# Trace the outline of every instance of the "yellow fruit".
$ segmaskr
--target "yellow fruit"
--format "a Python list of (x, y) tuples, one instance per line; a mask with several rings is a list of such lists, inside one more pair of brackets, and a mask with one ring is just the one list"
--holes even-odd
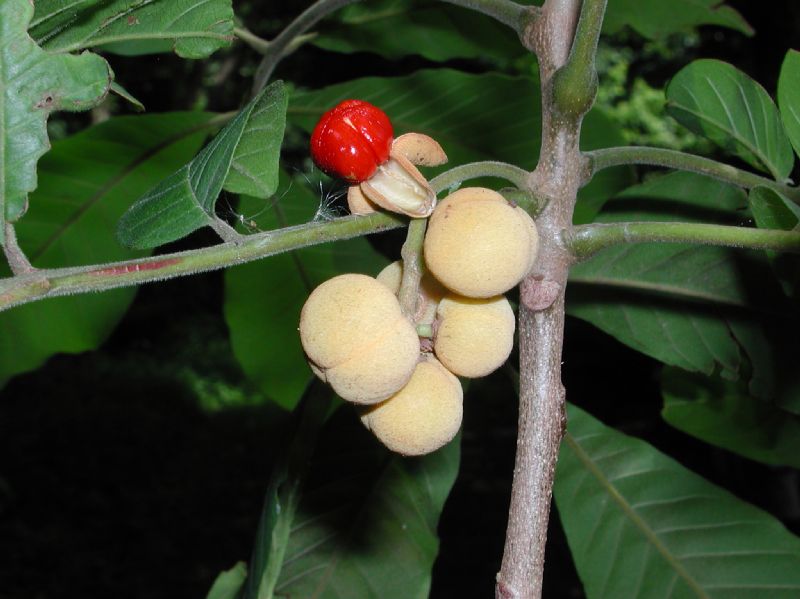
[(299, 330), (302, 344), (315, 374), (329, 383), (343, 399), (362, 404), (369, 404), (381, 401), (398, 391), (411, 377), (419, 355), (419, 339), (413, 325), (403, 316), (397, 298), (382, 284), (367, 275), (347, 274), (335, 277), (318, 286), (309, 297), (302, 310)]
[(463, 296), (484, 298), (502, 294), (518, 284), (532, 268), (538, 251), (538, 236), (535, 223), (525, 211), (510, 204), (499, 194), (486, 188), (464, 188), (451, 194), (440, 203), (431, 216), (424, 244), (424, 255), (426, 263), (434, 277), (451, 290)]
[(439, 321), (434, 342), (434, 350), (437, 357), (448, 370), (459, 376), (474, 378), (485, 376), (500, 367), (507, 359), (513, 347), (515, 319), (510, 303), (502, 295), (486, 299), (471, 298), (450, 294), (440, 301), (437, 311)]
[(459, 380), (434, 358), (429, 357), (419, 362), (408, 384), (386, 401), (362, 410), (361, 419), (365, 426), (385, 445), (393, 451), (410, 456), (427, 454), (443, 446), (453, 438), (461, 426), (463, 394)]

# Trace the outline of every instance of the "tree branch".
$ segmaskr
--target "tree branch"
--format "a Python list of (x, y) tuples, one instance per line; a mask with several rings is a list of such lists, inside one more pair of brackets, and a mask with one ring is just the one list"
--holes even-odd
[(239, 27), (234, 27), (234, 35), (257, 52), (261, 54), (266, 54), (270, 46), (270, 42), (258, 36), (245, 28)]
[(645, 243), (649, 242), (688, 243), (751, 249), (763, 249), (800, 254), (800, 232), (768, 229), (749, 228), (709, 224), (665, 222), (629, 222), (627, 223), (591, 224), (576, 227), (565, 241), (577, 259), (586, 259), (603, 249), (625, 243)]
[(758, 186), (768, 187), (796, 202), (800, 203), (800, 188), (788, 186), (738, 168), (703, 157), (673, 150), (641, 146), (630, 146), (601, 149), (584, 153), (589, 161), (589, 176), (586, 181), (601, 170), (616, 166), (637, 164), (659, 166), (703, 174), (734, 185), (748, 189)]
[[(35, 270), (34, 275), (24, 274), (0, 280), (0, 311), (22, 304), (49, 297), (101, 291), (124, 286), (129, 286), (219, 269), (312, 245), (374, 233), (403, 226), (408, 222), (400, 216), (377, 212), (369, 216), (341, 218), (325, 222), (317, 222), (246, 236), (237, 236), (230, 242), (206, 248), (129, 261), (80, 267)], [(476, 162), (457, 167), (429, 181), (437, 194), (452, 185), (457, 185), (467, 179), (486, 176), (516, 177), (515, 167), (496, 162)]]

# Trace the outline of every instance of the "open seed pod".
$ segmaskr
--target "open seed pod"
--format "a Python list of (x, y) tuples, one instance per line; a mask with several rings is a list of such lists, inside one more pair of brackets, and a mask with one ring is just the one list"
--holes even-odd
[(438, 166), (446, 163), (448, 160), (447, 156), (440, 144), (435, 140), (429, 136), (419, 133), (410, 132), (402, 135), (394, 139), (390, 151), (403, 156), (414, 165), (421, 166)]
[(391, 152), (389, 160), (379, 166), (374, 175), (360, 184), (360, 189), (368, 200), (387, 210), (400, 213), (417, 218), (424, 218), (431, 214), (436, 204), (436, 195), (427, 180), (411, 162), (401, 154)]

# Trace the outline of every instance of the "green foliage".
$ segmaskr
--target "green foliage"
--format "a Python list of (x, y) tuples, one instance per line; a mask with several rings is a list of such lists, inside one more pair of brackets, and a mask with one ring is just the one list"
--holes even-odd
[(524, 49), (510, 29), (475, 12), (441, 3), (424, 3), (417, 0), (382, 0), (366, 4), (357, 4), (347, 7), (335, 15), (333, 21), (313, 39), (313, 43), (324, 49), (345, 53), (372, 52), (392, 59), (410, 55), (419, 55), (433, 61), (445, 61), (457, 58), (481, 59), (503, 64), (524, 53)]
[(49, 147), (46, 126), (47, 116), (55, 110), (81, 111), (90, 108), (99, 102), (108, 91), (112, 78), (112, 73), (107, 63), (99, 56), (92, 54), (77, 56), (57, 56), (44, 51), (25, 33), (33, 14), (33, 6), (29, 0), (5, 0), (0, 7), (0, 63), (2, 67), (0, 78), (0, 138), (2, 145), (0, 152), (0, 246), (4, 243), (4, 222), (16, 222), (27, 210), (27, 196), (37, 186), (36, 163)]
[[(375, 276), (388, 261), (373, 250), (364, 238), (356, 238), (330, 246), (314, 247), (276, 256), (268, 260), (254, 262), (228, 269), (225, 274), (225, 314), (235, 355), (245, 372), (272, 400), (289, 410), (298, 402), (312, 375), (307, 365), (297, 331), (301, 309), (311, 291), (325, 280), (346, 272), (356, 272)], [(254, 228), (266, 231), (331, 217), (325, 200), (306, 188), (300, 178), (293, 179), (284, 173), (281, 178), (280, 191), (276, 197), (266, 201), (243, 197), (238, 209), (242, 220), (240, 229)]]
[(769, 172), (777, 180), (782, 181), (787, 178), (794, 164), (794, 156), (777, 108), (764, 88), (744, 73), (731, 65), (717, 60), (697, 60), (680, 71), (671, 81), (666, 91), (668, 112), (692, 131), (710, 139), (722, 148), (744, 160), (756, 168)]
[(204, 58), (220, 48), (229, 45), (233, 38), (233, 12), (230, 0), (91, 0), (76, 0), (65, 6), (64, 0), (37, 0), (35, 16), (30, 25), (31, 36), (49, 51), (64, 53), (98, 47), (102, 50), (124, 55), (138, 55), (173, 51), (183, 58)]
[(239, 562), (234, 567), (227, 571), (220, 573), (206, 597), (206, 599), (236, 599), (240, 589), (244, 583), (247, 576), (247, 570), (246, 566), (243, 562)]
[(788, 599), (800, 593), (800, 539), (789, 533), (778, 521), (690, 471), (646, 443), (614, 431), (575, 406), (570, 406), (568, 431), (558, 463), (555, 497), (575, 563), (589, 599), (612, 597), (651, 598), (738, 597), (765, 596)]
[(277, 189), (279, 151), (285, 125), (286, 95), (281, 82), (276, 82), (265, 89), (234, 117), (201, 153), (182, 168), (161, 182), (138, 200), (119, 221), (118, 234), (121, 243), (132, 248), (151, 248), (180, 238), (212, 222), (217, 199), (223, 188), (233, 192), (251, 193), (262, 198), (268, 197)]
[[(136, 197), (181, 165), (197, 151), (208, 133), (211, 115), (200, 113), (169, 113), (131, 117), (117, 117), (55, 144), (39, 165), (41, 184), (32, 195), (30, 212), (16, 227), (20, 243), (36, 267), (61, 267), (129, 259), (143, 254), (122, 248), (115, 239), (112, 226)], [(16, 374), (34, 369), (56, 352), (77, 353), (98, 347), (125, 313), (135, 294), (135, 289), (125, 288), (102, 294), (66, 297), (30, 304), (0, 314), (0, 386)], [(6, 267), (0, 265), (0, 274), (8, 274)]]
[(604, 31), (608, 33), (616, 32), (626, 25), (648, 38), (662, 38), (672, 33), (686, 31), (701, 25), (717, 25), (730, 28), (746, 34), (753, 34), (752, 28), (733, 8), (717, 0), (675, 0), (671, 2), (663, 2), (659, 0), (609, 0), (607, 13), (604, 23)]
[(664, 398), (663, 417), (669, 424), (704, 441), (752, 459), (775, 465), (785, 465), (800, 469), (800, 416), (770, 401), (752, 398), (745, 384), (726, 381), (718, 377), (709, 378), (688, 373), (672, 367), (664, 368), (662, 376), (662, 391)]
[(778, 85), (778, 102), (780, 107), (782, 120), (796, 153), (800, 156), (800, 111), (798, 107), (800, 103), (800, 52), (793, 50), (788, 50), (781, 69)]
[(429, 595), (431, 568), (439, 547), (436, 529), (440, 513), (458, 472), (460, 436), (438, 451), (423, 457), (408, 459), (388, 452), (364, 428), (350, 409), (341, 409), (331, 420), (318, 444), (309, 474), (305, 493), (298, 506), (276, 588), (276, 596), (335, 598), (376, 597), (383, 599), (423, 599)]

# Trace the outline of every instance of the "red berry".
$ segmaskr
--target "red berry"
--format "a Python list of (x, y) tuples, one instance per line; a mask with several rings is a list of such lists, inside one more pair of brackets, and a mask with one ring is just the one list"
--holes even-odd
[(393, 129), (389, 118), (382, 110), (367, 102), (360, 100), (345, 100), (324, 114), (314, 129), (311, 139), (311, 151), (312, 157), (319, 168), (331, 176), (343, 179), (353, 185), (369, 179), (379, 166), (388, 160), (393, 137)]

